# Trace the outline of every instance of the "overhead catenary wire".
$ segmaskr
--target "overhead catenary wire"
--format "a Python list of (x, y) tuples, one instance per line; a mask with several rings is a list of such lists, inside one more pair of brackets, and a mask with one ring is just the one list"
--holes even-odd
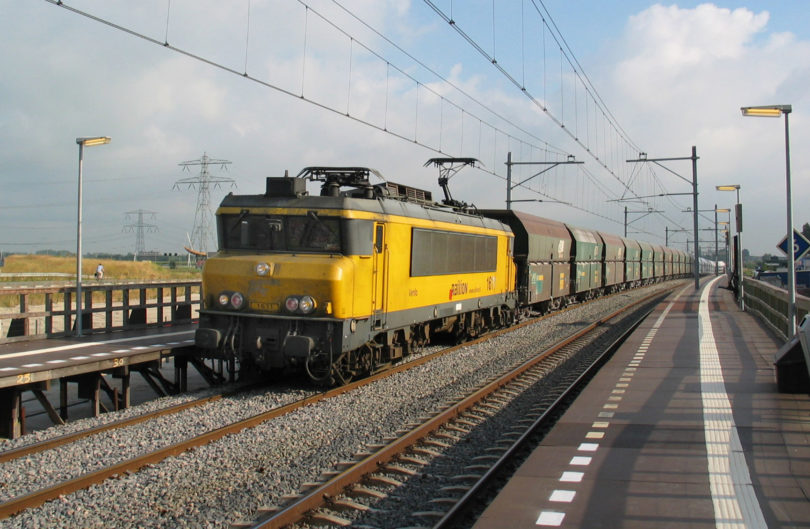
[[(494, 53), (489, 57), (482, 48), (461, 26), (454, 12), (450, 18), (434, 3), (429, 0), (423, 1), (442, 18), (497, 70), (536, 104), (540, 106), (553, 121), (578, 143), (611, 175), (624, 186), (624, 195), (638, 196), (638, 192), (632, 186), (632, 172), (629, 178), (618, 176), (626, 174), (627, 169), (622, 162), (627, 156), (621, 156), (622, 151), (633, 150), (640, 153), (639, 148), (622, 127), (582, 67), (542, 1), (531, 0), (541, 20), (543, 40), (543, 101), (539, 102), (532, 97), (529, 89), (525, 85), (525, 56), (521, 54), (522, 63), (520, 71), (521, 83), (515, 82), (515, 76), (499, 63)], [(545, 32), (547, 27), (560, 52), (560, 100), (559, 117), (552, 112), (545, 103), (547, 86)], [(574, 83), (572, 96), (566, 97), (564, 60), (570, 65), (572, 75), (581, 82), (585, 95), (586, 116), (585, 121), (585, 140), (584, 145), (579, 136), (579, 101), (578, 96), (579, 84)], [(593, 141), (591, 141), (591, 120), (589, 116), (591, 101), (595, 108), (593, 115)], [(523, 6), (521, 1), (521, 29), (525, 23)], [(677, 202), (667, 193), (666, 200), (677, 207)], [(662, 189), (666, 188), (654, 173), (653, 178)], [(567, 123), (573, 113), (573, 128)], [(666, 221), (673, 221), (670, 217), (661, 215)], [(492, 34), (495, 39), (495, 25), (493, 24)], [(573, 110), (568, 110), (572, 101), (574, 106)], [(615, 171), (612, 166), (619, 167)]]
[[(521, 90), (524, 95), (545, 112), (547, 116), (578, 144), (614, 178), (628, 191), (633, 193), (632, 189), (607, 164), (607, 159), (610, 155), (607, 142), (603, 140), (606, 151), (600, 155), (598, 137), (596, 139), (597, 146), (593, 149), (588, 145), (584, 144), (581, 140), (570, 128), (565, 126), (562, 116), (558, 118), (548, 107), (545, 103), (540, 101), (508, 71), (498, 62), (495, 56), (487, 53), (477, 41), (461, 28), (457, 20), (449, 16), (431, 0), (423, 0), (429, 7), (480, 54), (512, 84)], [(572, 62), (563, 49), (562, 39), (551, 31), (552, 38), (556, 41), (561, 54), (561, 68), (563, 58), (568, 61), (577, 77), (581, 79), (578, 62)], [(610, 123), (612, 128), (617, 129), (613, 124), (615, 120), (600, 97), (593, 98), (604, 118), (604, 126)], [(534, 4), (543, 23), (543, 27), (549, 27), (546, 18), (551, 18), (547, 11), (545, 18)], [(622, 137), (630, 144), (636, 146), (626, 135), (620, 127)], [(545, 92), (547, 75), (543, 74), (543, 87)], [(544, 35), (544, 73), (545, 71), (545, 33)], [(564, 100), (561, 100), (561, 108), (564, 112)], [(607, 137), (607, 131), (604, 131), (602, 137)], [(587, 86), (593, 88), (589, 80)], [(552, 20), (552, 26), (556, 27)], [(563, 74), (561, 72), (561, 83)], [(543, 102), (548, 99), (544, 97)]]
[[(416, 126), (414, 136), (410, 137), (357, 116), (346, 113), (344, 109), (338, 109), (307, 97), (305, 91), (306, 50), (302, 64), (302, 84), (300, 93), (295, 93), (277, 84), (258, 78), (247, 72), (240, 72), (231, 67), (182, 48), (172, 45), (169, 41), (170, 32), (168, 27), (171, 23), (171, 7), (169, 2), (167, 9), (167, 27), (164, 43), (140, 32), (103, 18), (81, 9), (70, 6), (58, 0), (45, 0), (45, 1), (123, 32), (171, 50), (208, 65), (244, 78), (287, 95), (304, 101), (317, 107), (340, 115), (398, 138), (443, 154), (440, 146), (430, 145), (420, 141)], [(378, 59), (386, 63), (387, 67), (395, 69), (398, 73), (414, 82), (417, 89), (428, 90), (434, 95), (460, 110), (464, 108), (435, 91), (386, 59), (366, 45), (355, 39), (356, 43)], [(528, 143), (526, 139), (521, 139), (469, 111), (465, 112), (493, 130), (493, 142), (497, 146), (498, 135), (518, 141)], [(305, 10), (305, 25), (308, 25), (309, 16), (317, 16), (347, 38), (352, 39), (351, 35), (301, 0), (297, 1)], [(482, 168), (484, 172), (497, 176), (498, 161), (494, 160), (490, 168)], [(555, 148), (548, 142), (541, 140), (546, 149), (554, 149), (560, 154), (568, 154), (561, 149)], [(498, 118), (513, 127), (513, 122), (499, 115)], [(306, 36), (309, 30), (305, 27), (304, 36), (305, 40), (304, 45), (305, 51), (307, 46)], [(541, 145), (534, 145), (538, 149), (542, 149)], [(497, 152), (497, 148), (493, 147), (493, 154)], [(522, 134), (527, 131), (519, 130)]]
[[(296, 93), (276, 83), (255, 76), (249, 70), (251, 55), (250, 47), (253, 16), (251, 0), (247, 0), (247, 21), (244, 41), (245, 49), (243, 71), (170, 44), (171, 28), (175, 22), (172, 18), (171, 0), (167, 0), (164, 42), (54, 0), (46, 1), (214, 67), (241, 77), (409, 142), (443, 154), (476, 144), (475, 133), (469, 139), (464, 133), (475, 128), (472, 124), (477, 120), (479, 155), (485, 152), (489, 166), (482, 170), (503, 180), (499, 172), (504, 145), (527, 145), (538, 151), (564, 156), (568, 154), (566, 150), (541, 139), (516, 122), (504, 116), (489, 104), (477, 100), (455, 83), (440, 75), (347, 9), (338, 0), (332, 0), (335, 4), (398, 50), (486, 113), (485, 117), (431, 87), (365, 44), (304, 2), (298, 1), (304, 10), (304, 49), (300, 93)], [(562, 118), (558, 122), (565, 132), (585, 147), (586, 151), (622, 185), (628, 194), (637, 194), (619, 173), (608, 166), (622, 158), (619, 154), (626, 136), (579, 64), (562, 36), (557, 37), (552, 29), (557, 27), (550, 16), (542, 17), (543, 55), (547, 30), (557, 44), (560, 56), (561, 82), (567, 85), (566, 62), (571, 66), (574, 95), (561, 94)], [(341, 105), (333, 106), (309, 97), (306, 72), (311, 19), (316, 16), (338, 31), (348, 42), (348, 91)], [(352, 113), (353, 83), (355, 72), (355, 54), (361, 48), (385, 65), (385, 107), (382, 124)], [(389, 102), (392, 73), (412, 81), (416, 91), (415, 120), (412, 135), (392, 128), (389, 117)], [(589, 181), (594, 192), (609, 197), (617, 195), (589, 169), (578, 169), (577, 175)], [(440, 110), (438, 121), (430, 122), (421, 114), (424, 97), (429, 93), (438, 98)], [(614, 222), (618, 220), (597, 211), (599, 205), (587, 203), (594, 198), (582, 196), (582, 204), (570, 207)], [(500, 49), (494, 35), (496, 19), (500, 12), (493, 0), (491, 8), (493, 28), (492, 55), (493, 65), (506, 73), (506, 69), (495, 60), (495, 53)], [(528, 96), (532, 96), (525, 86), (527, 74), (523, 68), (514, 82)], [(432, 140), (425, 132), (427, 126), (438, 127), (438, 141)], [(457, 122), (461, 122), (459, 139), (449, 133)], [(548, 192), (542, 197), (568, 203), (563, 196), (555, 196)], [(521, 55), (525, 64), (525, 37), (521, 37)], [(584, 120), (579, 114), (582, 101), (586, 104)], [(600, 129), (592, 144), (590, 135)], [(531, 0), (536, 11), (541, 11), (536, 1)], [(554, 115), (545, 107), (545, 112), (554, 120)], [(451, 1), (451, 17), (455, 6)], [(565, 123), (564, 119), (574, 119), (571, 123)], [(521, 17), (525, 12), (521, 2)], [(523, 20), (520, 35), (524, 35)]]

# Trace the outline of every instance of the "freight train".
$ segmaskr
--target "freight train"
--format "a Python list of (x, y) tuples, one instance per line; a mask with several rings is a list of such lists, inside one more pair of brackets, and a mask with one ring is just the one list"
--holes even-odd
[[(684, 252), (509, 210), (480, 210), (451, 199), (446, 180), (440, 180), (446, 199), (435, 203), (430, 192), (390, 182), (370, 184), (371, 169), (359, 167), (308, 167), (294, 177), (268, 177), (263, 195), (226, 195), (216, 213), (219, 251), (205, 262), (202, 277), (202, 304), (195, 342), (204, 357), (238, 362), (240, 371), (274, 372), (303, 371), (314, 381), (327, 385), (344, 384), (354, 378), (382, 370), (431, 341), (432, 336), (447, 332), (461, 342), (492, 329), (507, 326), (530, 313), (541, 313), (607, 293), (692, 274), (693, 258)], [(320, 196), (307, 193), (307, 181), (321, 182)], [(439, 166), (459, 159), (432, 159)]]

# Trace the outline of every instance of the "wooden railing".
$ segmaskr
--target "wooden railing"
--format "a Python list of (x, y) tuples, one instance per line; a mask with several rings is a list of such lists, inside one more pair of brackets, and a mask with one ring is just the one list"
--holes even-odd
[[(744, 284), (744, 290), (746, 310), (756, 314), (777, 332), (786, 340), (788, 331), (788, 295), (786, 290), (768, 283), (745, 277)], [(804, 296), (796, 295), (796, 302), (797, 322), (801, 322), (804, 315), (810, 312), (810, 299)]]
[[(183, 281), (179, 282), (153, 282), (84, 284), (81, 289), (84, 300), (82, 312), (82, 334), (107, 333), (119, 330), (169, 325), (176, 323), (188, 323), (197, 318), (200, 304), (200, 281)], [(0, 343), (56, 337), (73, 335), (76, 321), (75, 286), (27, 287), (0, 287)]]

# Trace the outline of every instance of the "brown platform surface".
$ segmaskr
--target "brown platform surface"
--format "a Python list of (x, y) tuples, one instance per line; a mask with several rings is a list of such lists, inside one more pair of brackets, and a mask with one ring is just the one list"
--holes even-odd
[(112, 333), (90, 335), (78, 338), (70, 337), (9, 343), (0, 345), (0, 388), (11, 387), (85, 373), (98, 371), (160, 359), (170, 350), (193, 346), (196, 325), (190, 323), (171, 326), (128, 330)]
[(709, 277), (697, 293), (692, 284), (673, 293), (655, 309), (595, 377), (480, 518), (473, 529), (558, 527), (575, 528), (687, 528), (810, 527), (810, 398), (805, 394), (779, 394), (774, 379), (773, 355), (782, 344), (753, 316), (739, 310), (722, 276), (716, 281)]

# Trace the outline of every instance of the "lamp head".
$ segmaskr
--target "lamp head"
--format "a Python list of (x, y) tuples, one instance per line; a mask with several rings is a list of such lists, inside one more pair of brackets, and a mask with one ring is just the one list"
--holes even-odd
[(791, 105), (768, 105), (764, 106), (759, 106), (741, 107), (742, 116), (765, 117), (779, 117), (784, 114), (789, 114), (792, 110)]
[(76, 139), (76, 143), (85, 147), (89, 147), (93, 146), (106, 144), (110, 143), (111, 139), (110, 137), (80, 137)]

